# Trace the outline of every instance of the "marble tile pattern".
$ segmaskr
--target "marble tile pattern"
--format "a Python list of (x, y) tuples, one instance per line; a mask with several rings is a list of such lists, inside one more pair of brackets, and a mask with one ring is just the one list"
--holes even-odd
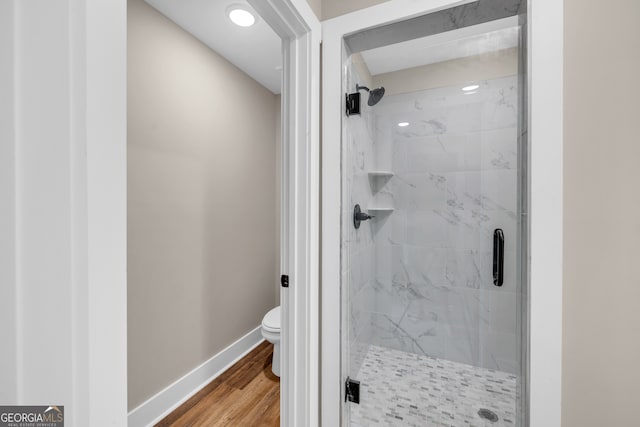
[[(461, 378), (471, 381), (473, 376), (508, 378), (519, 372), (519, 314), (520, 295), (516, 280), (518, 231), (517, 78), (512, 76), (479, 82), (480, 87), (472, 93), (464, 93), (460, 87), (441, 88), (407, 94), (389, 95), (373, 108), (366, 105), (366, 92), (362, 98), (362, 115), (344, 118), (342, 139), (341, 284), (343, 311), (342, 315), (343, 373), (365, 382), (375, 365), (374, 377), (387, 378), (385, 385), (393, 393), (377, 403), (378, 419), (393, 410), (389, 398), (404, 396), (405, 377), (414, 377), (413, 371), (399, 371), (402, 360), (438, 361), (433, 370), (446, 365), (459, 375), (453, 380), (445, 373), (447, 388), (428, 389), (439, 400), (432, 404), (442, 425), (459, 425), (442, 418), (443, 412), (469, 422), (476, 413), (465, 413), (455, 396), (467, 396)], [(492, 237), (494, 228), (503, 228), (505, 235), (505, 283), (501, 289), (492, 284)], [(394, 207), (392, 212), (377, 212), (375, 219), (364, 222), (357, 231), (352, 223), (353, 207), (357, 202), (365, 210), (372, 206)], [(343, 72), (345, 87), (353, 90), (361, 78), (345, 57)], [(492, 402), (486, 389), (470, 396), (485, 407)], [(352, 408), (344, 413), (346, 425), (358, 418), (358, 408)], [(515, 418), (507, 409), (500, 407), (502, 426)], [(422, 416), (423, 409), (410, 408), (415, 404), (405, 400), (408, 415)], [(371, 360), (380, 348), (388, 350), (377, 366)], [(393, 170), (394, 176), (370, 176), (369, 171)], [(515, 385), (509, 388), (509, 402), (515, 401)], [(410, 122), (408, 127), (397, 127), (398, 122)]]
[[(371, 333), (372, 318), (376, 295), (373, 289), (376, 271), (375, 266), (376, 249), (370, 221), (364, 222), (357, 231), (353, 224), (353, 208), (358, 203), (365, 212), (369, 201), (374, 197), (369, 181), (368, 172), (374, 168), (375, 155), (373, 142), (375, 135), (374, 112), (367, 104), (367, 92), (362, 92), (361, 115), (354, 115), (344, 119), (342, 141), (342, 171), (341, 254), (342, 286), (341, 290), (343, 307), (349, 307), (348, 311), (343, 311), (342, 326), (343, 344), (346, 348), (343, 352), (343, 366), (348, 365), (350, 370), (357, 372), (372, 340)], [(355, 92), (357, 83), (364, 84), (350, 60), (345, 58), (343, 73), (343, 80), (348, 91)]]
[(521, 13), (525, 13), (526, 1), (518, 0), (479, 0), (472, 2), (414, 18), (398, 23), (394, 23), (359, 32), (355, 34), (345, 37), (345, 42), (352, 52), (359, 52), (414, 39), (418, 33), (420, 37), (425, 37), (512, 16)]
[[(365, 293), (349, 303), (352, 311), (368, 310), (370, 344), (511, 373), (519, 372), (519, 314), (520, 295), (516, 277), (518, 235), (517, 84), (516, 75), (479, 82), (480, 87), (472, 93), (465, 93), (457, 86), (385, 97), (375, 108), (372, 164), (378, 169), (392, 170), (396, 175), (383, 181), (369, 182), (370, 193), (362, 182), (357, 185), (363, 196), (371, 196), (371, 203), (395, 206), (393, 213), (377, 217), (369, 224), (375, 250), (375, 280), (369, 280)], [(494, 228), (503, 228), (505, 236), (505, 283), (500, 289), (492, 284), (492, 242)], [(366, 148), (354, 143), (352, 156), (366, 159), (365, 168), (371, 153)], [(398, 122), (409, 122), (410, 126), (398, 127)], [(370, 259), (360, 265), (369, 268)]]
[[(453, 426), (499, 427), (516, 425), (516, 375), (436, 358), (371, 345), (363, 362), (360, 377), (360, 404), (348, 403), (351, 413), (351, 426), (365, 427), (374, 426), (414, 426), (418, 427)], [(492, 410), (498, 417), (497, 421), (492, 422), (480, 417), (477, 412), (482, 408)]]

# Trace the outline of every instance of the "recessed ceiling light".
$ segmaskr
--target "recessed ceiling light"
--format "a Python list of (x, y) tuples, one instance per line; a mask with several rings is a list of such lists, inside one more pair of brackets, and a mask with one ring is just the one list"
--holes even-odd
[(479, 85), (475, 84), (476, 85), (471, 85), (463, 87), (462, 90), (466, 92), (473, 91), (479, 88)]
[(408, 122), (400, 122), (396, 125), (400, 127), (404, 127), (409, 126), (410, 123)]
[(256, 19), (254, 15), (243, 7), (236, 5), (232, 5), (227, 11), (229, 17), (232, 22), (237, 25), (243, 27), (249, 27), (255, 24)]

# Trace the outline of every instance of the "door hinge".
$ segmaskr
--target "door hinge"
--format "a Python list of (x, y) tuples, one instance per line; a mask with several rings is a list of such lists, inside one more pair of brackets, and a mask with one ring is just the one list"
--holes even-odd
[(289, 287), (289, 276), (287, 275), (281, 275), (281, 286), (287, 288)]
[(346, 116), (356, 115), (360, 115), (360, 92), (355, 92), (357, 93), (346, 94)]
[(353, 402), (354, 403), (359, 404), (360, 400), (360, 382), (347, 377), (345, 384), (345, 401)]

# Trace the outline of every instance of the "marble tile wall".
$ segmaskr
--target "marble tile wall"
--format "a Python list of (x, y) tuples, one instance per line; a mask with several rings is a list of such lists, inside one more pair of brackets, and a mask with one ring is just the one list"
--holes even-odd
[[(342, 232), (341, 268), (342, 272), (342, 297), (343, 307), (349, 307), (343, 314), (342, 325), (343, 343), (347, 348), (344, 354), (343, 364), (348, 364), (347, 372), (353, 375), (358, 371), (367, 352), (371, 339), (371, 328), (374, 311), (376, 294), (374, 289), (376, 270), (375, 266), (376, 252), (371, 221), (363, 222), (357, 231), (353, 224), (353, 207), (359, 203), (364, 211), (373, 196), (367, 173), (374, 168), (375, 157), (373, 140), (375, 135), (374, 112), (367, 104), (366, 92), (362, 92), (361, 115), (346, 116), (343, 123), (342, 177), (342, 218), (341, 222)], [(346, 59), (342, 75), (348, 92), (355, 92), (356, 84), (362, 81), (350, 59)]]
[[(376, 106), (361, 119), (348, 119), (351, 176), (349, 200), (395, 206), (392, 213), (377, 216), (361, 233), (349, 233), (351, 248), (351, 282), (354, 286), (350, 304), (357, 340), (380, 346), (511, 373), (518, 373), (519, 357), (518, 289), (516, 285), (517, 208), (517, 80), (514, 76), (479, 82), (480, 87), (472, 93), (464, 93), (459, 86), (388, 96)], [(494, 287), (492, 280), (492, 237), (494, 228), (503, 228), (505, 236), (505, 282), (502, 288)], [(365, 174), (368, 168), (393, 170), (394, 177), (370, 179)], [(410, 122), (409, 126), (397, 127), (398, 122)]]

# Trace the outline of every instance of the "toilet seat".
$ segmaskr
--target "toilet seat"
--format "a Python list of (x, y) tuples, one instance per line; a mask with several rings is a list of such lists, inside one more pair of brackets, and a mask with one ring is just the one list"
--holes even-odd
[(269, 311), (264, 317), (262, 321), (262, 328), (269, 332), (275, 333), (279, 333), (281, 328), (280, 323), (281, 318), (280, 315), (280, 306), (278, 306)]

